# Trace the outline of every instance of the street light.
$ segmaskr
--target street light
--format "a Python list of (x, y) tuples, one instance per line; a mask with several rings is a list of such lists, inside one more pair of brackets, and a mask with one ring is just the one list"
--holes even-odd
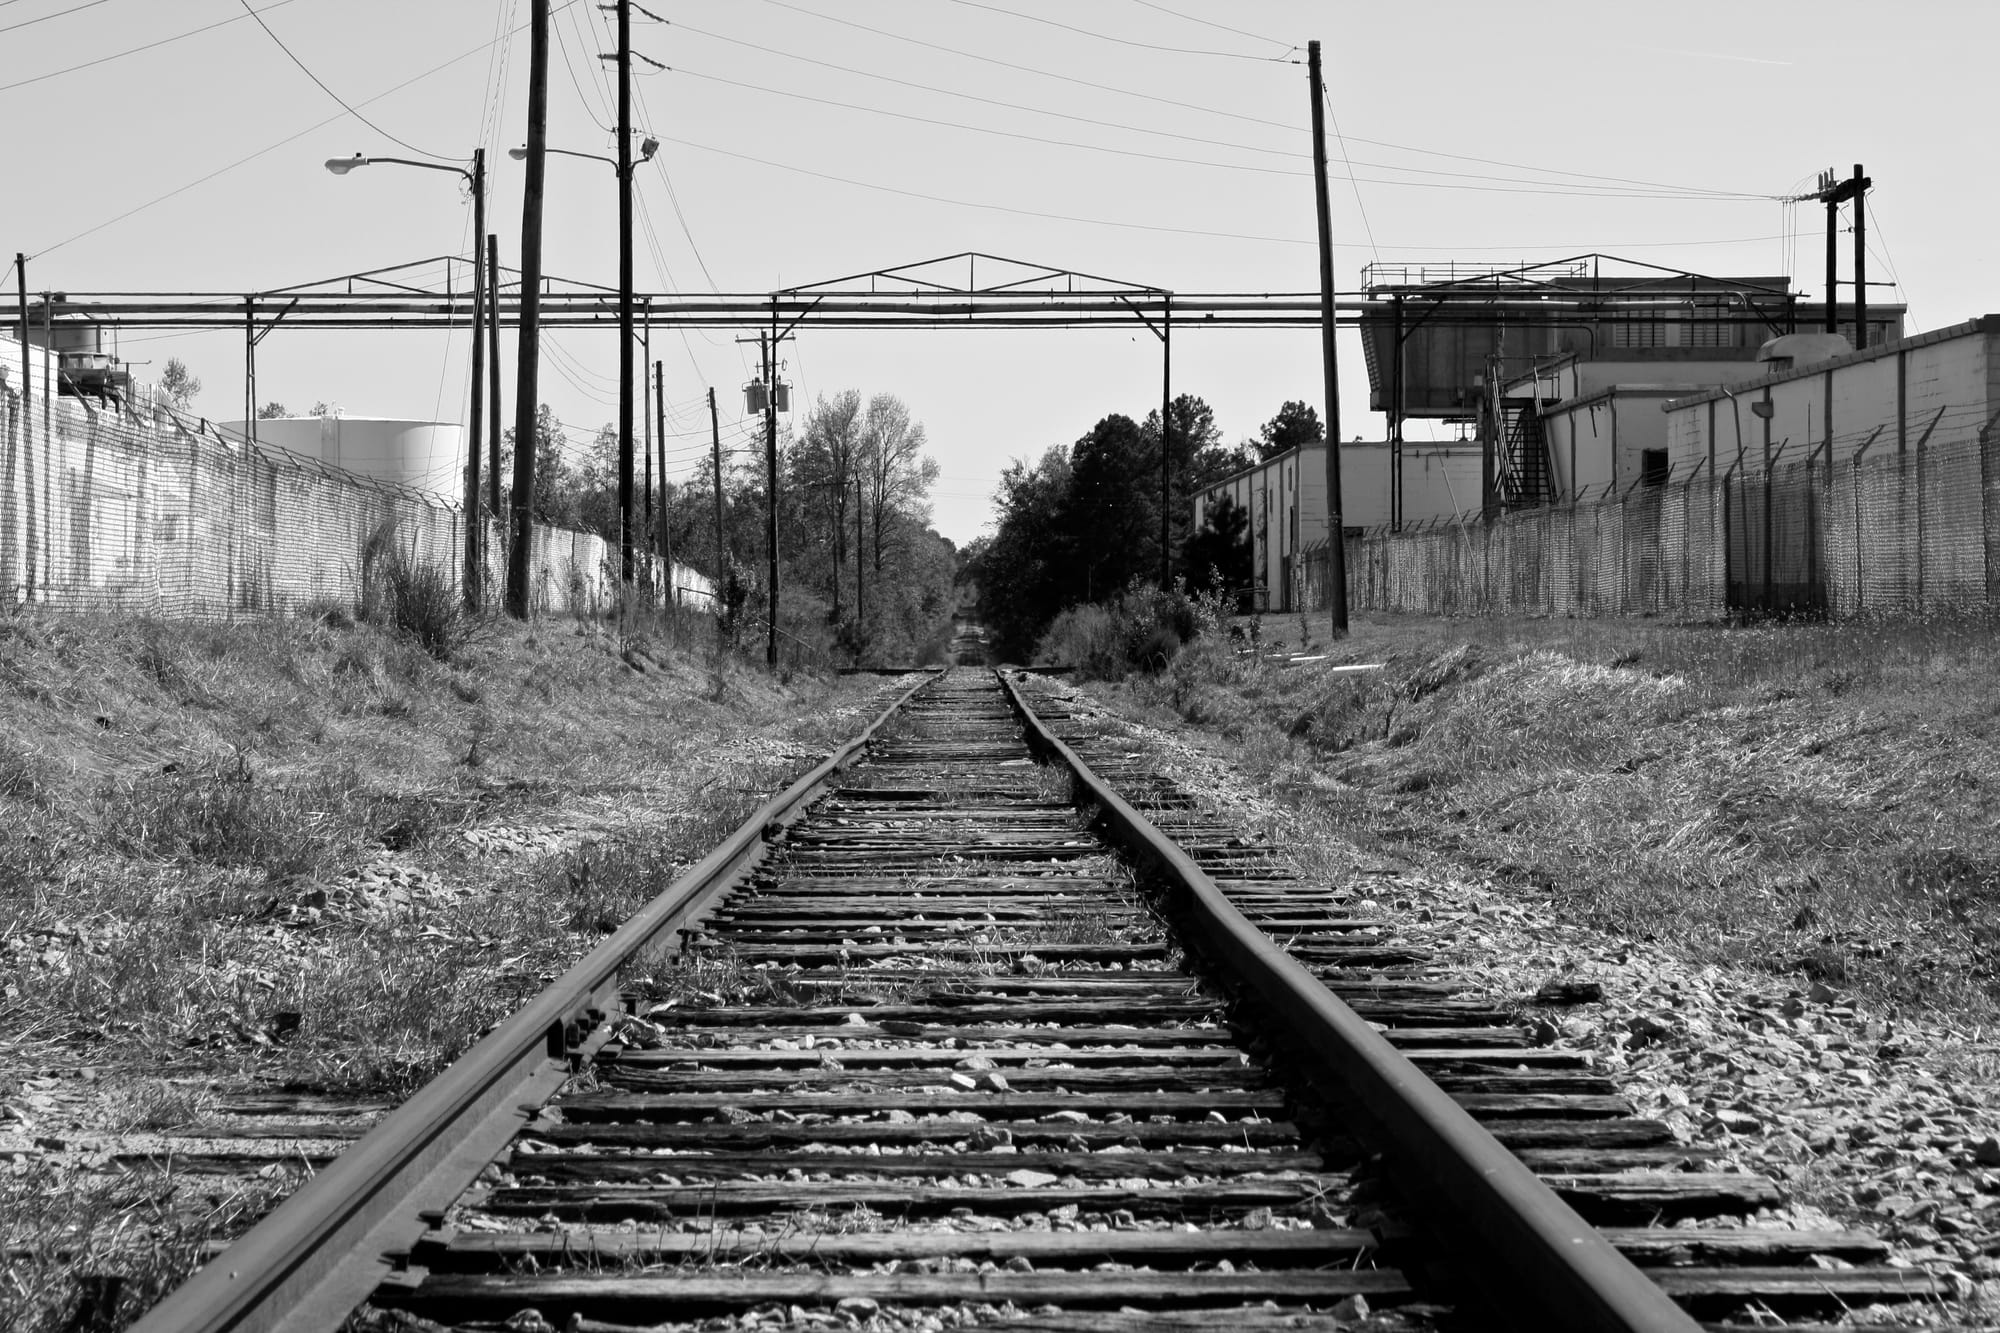
[[(543, 152), (603, 162), (612, 168), (620, 188), (620, 311), (619, 492), (621, 581), (629, 586), (634, 578), (633, 503), (634, 318), (633, 297), (631, 191), (633, 168), (655, 157), (660, 141), (649, 135), (643, 138), (637, 160), (628, 158), (629, 138), (621, 140), (621, 160), (579, 151), (545, 147)], [(509, 158), (525, 162), (530, 151), (522, 145), (508, 150)]]
[(479, 465), (482, 432), (482, 381), (484, 377), (484, 345), (481, 317), (495, 318), (485, 310), (486, 299), (484, 270), (479, 251), (485, 235), (485, 149), (476, 148), (469, 168), (450, 164), (392, 157), (369, 157), (358, 152), (350, 157), (326, 159), (324, 166), (329, 173), (342, 177), (359, 167), (388, 164), (453, 173), (465, 178), (470, 187), (474, 203), (472, 356), (471, 365), (471, 389), (465, 473), (463, 568), (463, 595), (467, 608), (476, 611), (480, 603), (482, 559), (480, 536), (483, 525), (479, 516)]

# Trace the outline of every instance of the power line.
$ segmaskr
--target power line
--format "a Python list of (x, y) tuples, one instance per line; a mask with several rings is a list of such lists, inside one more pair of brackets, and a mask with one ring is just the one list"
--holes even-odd
[(250, 7), (249, 0), (239, 0), (245, 11), (296, 66), (324, 92), (350, 115), (394, 143), (422, 156), (450, 160), (447, 155), (420, 148), (392, 134), (364, 116), (353, 106), (348, 103), (298, 57), (277, 35), (257, 12)]
[(955, 4), (1015, 18), (1023, 21), (1036, 23), (1119, 45), (1168, 53), (1248, 60), (1260, 62), (1274, 62), (1284, 60), (1285, 56), (1273, 57), (1251, 55), (1243, 53), (1216, 51), (1203, 48), (1183, 48), (1151, 43), (1081, 28), (1054, 20), (1028, 14), (975, 0), (950, 0)]
[(23, 21), (0, 29), (0, 34), (15, 31), (23, 28), (70, 15), (106, 2), (106, 0), (85, 0), (85, 3), (79, 4), (67, 9)]
[(1354, 196), (1371, 252), (1374, 256), (1376, 264), (1381, 262), (1372, 229), (1347, 150), (1345, 141), (1341, 133), (1328, 90), (1323, 81), (1317, 91), (1325, 106), (1341, 151), (1343, 165)]
[[(218, 28), (242, 21), (247, 16), (239, 14), (177, 34), (89, 60), (61, 69), (0, 85), (0, 92), (5, 92), (87, 69), (187, 39)], [(294, 2), (294, 0), (275, 0), (259, 12), (268, 12)]]
[[(1303, 156), (1296, 150), (1264, 148), (1237, 142), (1171, 132), (1123, 122), (1103, 120), (1000, 99), (986, 97), (956, 89), (941, 87), (834, 63), (683, 24), (674, 26), (693, 34), (783, 58), (897, 86), (1016, 111), (1105, 128), (1251, 152), (1292, 157)], [(779, 7), (900, 40), (1034, 73), (1041, 71), (943, 47), (804, 9), (781, 0), (764, 0)], [(1209, 109), (1136, 94), (1129, 95), (1203, 111)], [(1124, 91), (1080, 80), (1067, 80), (1114, 93)], [(1238, 117), (1290, 130), (1297, 128), (1282, 123)], [(1050, 74), (1053, 79), (1066, 77)]]
[[(102, 222), (37, 251), (31, 258), (46, 255), (186, 192), (340, 120), (342, 116), (336, 115), (317, 122), (217, 169)], [(447, 60), (363, 101), (359, 105), (370, 105), (486, 50), (491, 42), (480, 45)], [(566, 8), (579, 0), (557, 0), (561, 7)], [(509, 35), (517, 35), (524, 28), (515, 28)]]
[(1237, 240), (1298, 245), (1314, 245), (1310, 239), (1265, 236), (1127, 222), (1026, 209), (1005, 205), (962, 200), (838, 176), (654, 132), (660, 140), (780, 170), (885, 193), (937, 203), (1055, 221), (1069, 222), (1162, 233)]
[(1287, 47), (1287, 53), (1297, 49), (1296, 44), (1287, 44), (1281, 39), (1262, 35), (1197, 17), (1148, 0), (1132, 0), (1135, 4), (1196, 24), (1256, 40)]
[(1310, 173), (1282, 168), (1199, 160), (1034, 135), (831, 99), (778, 87), (750, 83), (709, 74), (676, 65), (671, 67), (671, 72), (754, 92), (778, 96), (932, 126), (1036, 143), (1181, 165), (1302, 177)]
[[(799, 6), (786, 0), (763, 0), (767, 4), (932, 50), (1117, 95), (1279, 129), (1296, 134), (1307, 132), (1295, 124), (1215, 108), (1095, 82), (911, 37)], [(698, 31), (678, 22), (675, 26), (691, 31)]]

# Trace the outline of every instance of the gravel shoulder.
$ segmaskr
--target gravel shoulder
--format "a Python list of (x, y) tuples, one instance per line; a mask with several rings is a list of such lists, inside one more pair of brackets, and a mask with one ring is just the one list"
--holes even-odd
[(1220, 813), (1284, 847), (1306, 872), (1364, 885), (1364, 909), (1381, 913), (1383, 931), (1433, 946), (1470, 993), (1518, 1008), (1546, 1043), (1580, 1051), (1619, 1079), (1639, 1110), (1717, 1154), (1714, 1168), (1766, 1174), (1786, 1186), (1790, 1203), (1753, 1220), (1775, 1228), (1866, 1227), (1893, 1243), (1896, 1262), (1946, 1275), (1961, 1298), (1952, 1308), (1900, 1307), (1854, 1313), (1852, 1321), (1956, 1328), (1993, 1327), (2000, 1318), (2000, 1050), (1989, 1026), (1939, 1013), (1881, 1004), (1824, 982), (1709, 961), (1671, 942), (1644, 939), (1571, 918), (1553, 896), (1514, 875), (1472, 868), (1414, 847), (1388, 852), (1355, 821), (1356, 792), (1306, 757), (1284, 767), (1285, 782), (1273, 782), (1268, 737), (1225, 736), (1186, 725), (1126, 686), (1050, 682), (1086, 726), (1124, 738)]

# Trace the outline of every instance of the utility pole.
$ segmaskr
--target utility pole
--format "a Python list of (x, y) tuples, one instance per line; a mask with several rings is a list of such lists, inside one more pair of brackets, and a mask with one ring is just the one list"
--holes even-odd
[(517, 620), (528, 617), (533, 491), (537, 441), (539, 294), (541, 282), (542, 219), (546, 153), (548, 46), (551, 0), (531, 0), (531, 31), (527, 150), (523, 207), (520, 311), (518, 321), (519, 361), (516, 390), (514, 484), (510, 510), (510, 545), (507, 590), (507, 609)]
[(481, 482), (481, 452), (484, 445), (485, 351), (483, 318), (487, 318), (484, 267), (480, 250), (485, 234), (485, 160), (483, 147), (475, 149), (472, 161), (472, 187), (474, 208), (473, 279), (470, 391), (463, 508), (463, 596), (466, 609), (476, 612), (480, 609), (483, 525), (480, 516)]
[(614, 7), (617, 16), (618, 126), (617, 170), (620, 184), (619, 207), (620, 245), (619, 260), (620, 361), (619, 498), (622, 584), (629, 589), (634, 579), (634, 454), (633, 431), (634, 394), (633, 231), (632, 209), (630, 0), (616, 0)]
[(659, 443), (654, 445), (660, 452), (660, 528), (654, 532), (654, 540), (660, 547), (660, 563), (666, 579), (666, 608), (672, 610), (680, 605), (680, 588), (674, 584), (674, 534), (666, 519), (666, 362), (657, 359), (652, 365), (652, 402), (660, 427), (653, 435)]
[(1163, 298), (1161, 332), (1163, 357), (1160, 441), (1161, 456), (1160, 573), (1160, 587), (1163, 592), (1171, 587), (1172, 554), (1170, 540), (1171, 529), (1170, 520), (1172, 507), (1170, 430), (1171, 386), (1171, 294)]
[(865, 618), (865, 562), (863, 549), (864, 489), (862, 478), (857, 474), (855, 482), (855, 544), (857, 585), (856, 594), (856, 624), (857, 644), (864, 632)]
[(713, 477), (714, 541), (714, 570), (712, 594), (712, 604), (717, 613), (718, 634), (726, 634), (723, 594), (726, 586), (726, 566), (727, 554), (724, 521), (724, 484), (719, 435), (719, 419), (713, 386), (708, 389), (708, 403), (711, 413)]
[(767, 667), (775, 672), (778, 661), (780, 576), (779, 572), (778, 471), (776, 436), (776, 384), (775, 364), (778, 339), (777, 310), (775, 299), (772, 308), (772, 330), (767, 340), (762, 339), (766, 395), (767, 544), (769, 597), (768, 608)]
[[(21, 366), (21, 389), (18, 401), (18, 448), (24, 482), (23, 494), (26, 522), (20, 528), (27, 540), (23, 551), (28, 601), (33, 601), (33, 489), (32, 390), (31, 351), (24, 254), (17, 252), (16, 260)], [(12, 531), (6, 534), (5, 550), (0, 550), (0, 596), (4, 596), (8, 612), (16, 609), (13, 573), (15, 558), (15, 540)], [(11, 506), (16, 494), (14, 481), (16, 452), (12, 448), (7, 452), (6, 497)]]
[(486, 333), (487, 338), (489, 418), (488, 425), (487, 504), (482, 527), (482, 540), (486, 533), (485, 523), (500, 522), (501, 508), (500, 454), (502, 430), (501, 422), (502, 406), (499, 332), (499, 307), (500, 291), (497, 234), (489, 233), (485, 238), (489, 316)]
[(1855, 206), (1855, 227), (1854, 268), (1856, 349), (1867, 346), (1866, 312), (1867, 308), (1865, 246), (1865, 194), (1873, 182), (1865, 175), (1862, 164), (1856, 163), (1851, 178), (1837, 181), (1832, 168), (1820, 173), (1818, 191), (1813, 197), (1825, 203), (1827, 210), (1825, 253), (1826, 285), (1824, 330), (1836, 334), (1839, 330), (1837, 306), (1837, 241), (1839, 204), (1853, 199)]
[(1308, 46), (1319, 263), (1324, 388), (1327, 410), (1326, 468), (1328, 567), (1332, 637), (1343, 638), (1349, 629), (1344, 548), (1340, 459), (1341, 438), (1335, 338), (1336, 334), (1320, 44), (1315, 38)]

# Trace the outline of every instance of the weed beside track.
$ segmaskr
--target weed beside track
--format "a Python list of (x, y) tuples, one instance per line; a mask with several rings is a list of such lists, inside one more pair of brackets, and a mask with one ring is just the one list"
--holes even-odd
[[(223, 626), (80, 617), (26, 617), (0, 625), (0, 1144), (0, 1327), (118, 1327), (213, 1234), (230, 1235), (332, 1148), (277, 1139), (238, 1112), (262, 1097), (318, 1097), (383, 1108), (414, 1088), (667, 883), (756, 804), (857, 727), (876, 682), (767, 681), (659, 630), (643, 635), (566, 622), (485, 627), (442, 661), (407, 635), (338, 617)], [(39, 1206), (54, 1181), (67, 1192), (61, 1217)], [(218, 1133), (237, 1138), (226, 1170), (209, 1141)]]

